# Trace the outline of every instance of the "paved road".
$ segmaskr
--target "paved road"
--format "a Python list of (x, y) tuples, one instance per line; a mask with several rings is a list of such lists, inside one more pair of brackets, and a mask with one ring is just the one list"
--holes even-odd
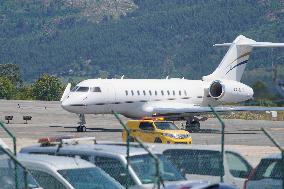
[[(26, 146), (35, 143), (38, 138), (48, 136), (66, 135), (85, 136), (94, 136), (99, 140), (121, 141), (121, 127), (113, 115), (86, 115), (87, 127), (89, 128), (86, 133), (77, 133), (75, 129), (79, 118), (74, 114), (68, 113), (61, 108), (59, 102), (26, 101), (12, 101), (0, 100), (0, 118), (3, 122), (6, 115), (13, 115), (14, 117), (10, 124), (5, 124), (18, 138), (19, 147)], [(263, 127), (269, 130), (274, 137), (280, 144), (284, 146), (284, 122), (278, 121), (249, 120), (224, 120), (226, 125), (225, 136), (225, 145), (232, 145), (251, 146), (248, 151), (252, 149), (257, 149), (265, 154), (266, 153), (264, 147), (273, 146), (272, 144), (262, 132), (259, 128)], [(192, 133), (193, 143), (196, 144), (220, 144), (221, 138), (220, 125), (216, 119), (209, 119), (206, 121), (201, 123), (201, 131), (197, 133)], [(1, 129), (0, 133), (0, 137), (9, 143), (8, 137)], [(32, 116), (32, 120), (25, 124), (24, 123), (23, 116), (28, 115)], [(127, 119), (125, 117), (121, 116), (121, 117), (125, 123)], [(178, 122), (176, 123), (179, 125), (182, 123)]]

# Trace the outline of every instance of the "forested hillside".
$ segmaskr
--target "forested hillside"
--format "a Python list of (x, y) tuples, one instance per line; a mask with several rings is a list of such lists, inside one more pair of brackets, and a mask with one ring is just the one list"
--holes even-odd
[[(197, 79), (212, 72), (219, 63), (227, 49), (211, 46), (215, 43), (230, 42), (238, 35), (242, 34), (258, 41), (284, 42), (284, 5), (283, 0), (148, 0), (16, 0), (0, 0), (0, 63), (13, 63), (19, 65), (25, 82), (33, 81), (43, 74), (47, 73), (67, 78), (72, 77), (115, 77), (123, 75), (129, 78), (158, 78), (166, 76), (192, 78)], [(284, 65), (284, 49), (256, 49), (252, 55), (243, 81), (250, 83), (256, 79), (271, 81), (271, 62)]]

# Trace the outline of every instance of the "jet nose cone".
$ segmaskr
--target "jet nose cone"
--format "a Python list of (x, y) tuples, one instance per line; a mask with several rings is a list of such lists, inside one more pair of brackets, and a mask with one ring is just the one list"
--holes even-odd
[(69, 111), (70, 105), (70, 101), (68, 99), (64, 99), (61, 103), (61, 107), (66, 110)]

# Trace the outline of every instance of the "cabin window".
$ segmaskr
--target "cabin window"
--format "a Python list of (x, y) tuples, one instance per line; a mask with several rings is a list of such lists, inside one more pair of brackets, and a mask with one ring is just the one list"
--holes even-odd
[(144, 97), (146, 94), (145, 90), (144, 89), (143, 91)]
[(78, 92), (88, 92), (89, 91), (89, 87), (80, 87), (75, 91)]
[(167, 94), (170, 95), (170, 91), (168, 90), (167, 89)]
[(125, 92), (126, 96), (128, 96), (128, 91), (126, 89)]
[(91, 90), (93, 92), (101, 92), (101, 88), (99, 87), (92, 87)]
[(179, 90), (179, 96), (183, 95), (182, 94), (181, 90)]
[(134, 91), (132, 89), (131, 91), (132, 97), (134, 95)]
[(161, 94), (164, 95), (164, 91), (162, 90), (161, 89)]
[(150, 89), (149, 92), (150, 96), (152, 96), (152, 93)]
[(157, 91), (155, 89), (155, 96), (157, 96)]
[(137, 89), (137, 94), (140, 95), (140, 91), (138, 90)]
[(187, 92), (188, 91), (184, 90), (184, 95), (187, 96)]
[(80, 86), (75, 86), (71, 91), (71, 92), (75, 92), (79, 87)]
[(173, 89), (173, 94), (175, 97), (175, 91)]

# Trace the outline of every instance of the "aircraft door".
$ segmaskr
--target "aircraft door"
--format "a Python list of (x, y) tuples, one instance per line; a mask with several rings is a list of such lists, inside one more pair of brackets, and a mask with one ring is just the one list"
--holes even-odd
[(92, 103), (88, 103), (91, 105), (88, 107), (94, 109), (95, 113), (96, 111), (99, 113), (111, 113), (111, 104), (114, 102), (115, 98), (115, 92), (111, 85), (109, 84), (100, 84), (100, 85), (93, 87), (91, 87), (90, 91), (91, 95), (91, 99)]

